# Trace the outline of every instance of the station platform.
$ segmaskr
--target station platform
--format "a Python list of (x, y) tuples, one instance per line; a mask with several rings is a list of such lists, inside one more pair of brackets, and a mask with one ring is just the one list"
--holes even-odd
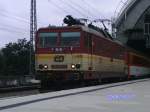
[(149, 112), (150, 110), (150, 79), (142, 79), (140, 80), (136, 80), (132, 81), (122, 82), (111, 84), (102, 85), (90, 87), (81, 88), (77, 89), (65, 90), (54, 92), (40, 94), (22, 97), (11, 98), (7, 99), (0, 100), (0, 111), (5, 112)]

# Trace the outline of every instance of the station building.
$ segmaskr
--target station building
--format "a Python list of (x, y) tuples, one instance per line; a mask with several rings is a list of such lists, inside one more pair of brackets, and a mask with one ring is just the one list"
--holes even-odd
[(116, 38), (116, 39), (129, 46), (136, 49), (150, 54), (150, 0), (126, 0), (123, 4), (123, 5), (119, 12), (118, 12), (112, 27), (113, 27), (113, 34), (115, 34)]

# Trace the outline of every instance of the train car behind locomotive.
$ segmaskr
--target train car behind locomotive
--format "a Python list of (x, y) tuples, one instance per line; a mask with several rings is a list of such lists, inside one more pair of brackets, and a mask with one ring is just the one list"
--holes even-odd
[(72, 26), (52, 27), (43, 28), (39, 29), (36, 36), (36, 66), (37, 78), (43, 82), (48, 81), (49, 84), (51, 80), (52, 81), (71, 81), (96, 80), (101, 81), (101, 79), (114, 78), (129, 78), (133, 76), (137, 76), (150, 74), (150, 60), (128, 48), (124, 46), (119, 43), (114, 41), (108, 37), (106, 37), (107, 34), (101, 30), (97, 31), (87, 26), (77, 25)]

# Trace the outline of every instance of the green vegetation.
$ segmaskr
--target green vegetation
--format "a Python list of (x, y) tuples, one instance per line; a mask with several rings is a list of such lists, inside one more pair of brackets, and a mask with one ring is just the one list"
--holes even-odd
[(28, 75), (29, 73), (29, 61), (30, 45), (29, 41), (28, 41), (25, 39), (20, 39), (16, 42), (12, 43), (8, 43), (5, 47), (1, 49), (0, 54), (0, 75), (3, 76), (7, 76)]

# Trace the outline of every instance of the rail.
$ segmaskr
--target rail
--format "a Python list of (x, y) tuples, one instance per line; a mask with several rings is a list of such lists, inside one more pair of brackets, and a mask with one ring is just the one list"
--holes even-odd
[(20, 91), (27, 90), (36, 89), (40, 88), (40, 84), (35, 84), (33, 85), (28, 85), (24, 86), (12, 87), (0, 88), (0, 92), (3, 93), (7, 92)]

